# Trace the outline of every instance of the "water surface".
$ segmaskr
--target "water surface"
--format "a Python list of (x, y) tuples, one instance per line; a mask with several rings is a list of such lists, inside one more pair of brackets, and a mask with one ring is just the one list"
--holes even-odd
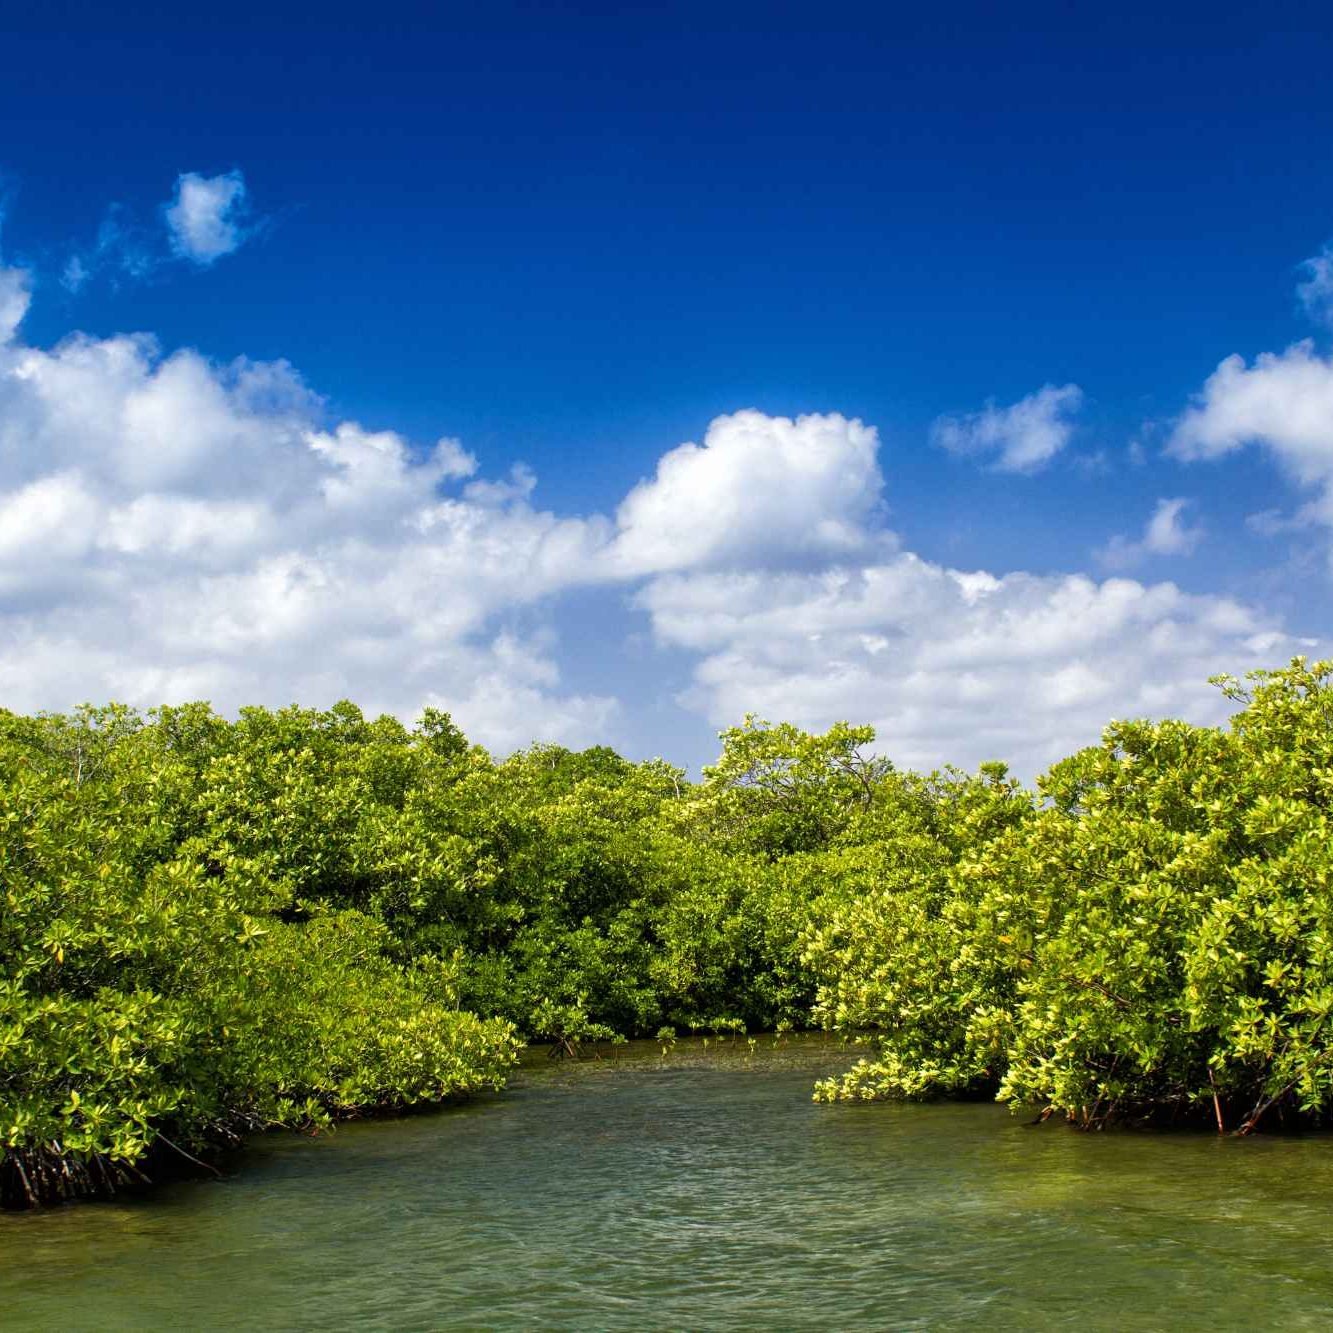
[(729, 1329), (1092, 1328), (1096, 1329), (1325, 1328), (1333, 1325), (1333, 1276), (1329, 1248), (1333, 1138), (1225, 1140), (1183, 1135), (1079, 1134), (1059, 1126), (1032, 1128), (992, 1105), (816, 1107), (809, 1092), (817, 1074), (846, 1066), (848, 1053), (817, 1038), (775, 1046), (767, 1037), (755, 1044), (682, 1042), (668, 1057), (646, 1042), (580, 1062), (531, 1058), (508, 1093), (436, 1114), (346, 1126), (326, 1138), (264, 1137), (240, 1158), (228, 1180), (176, 1184), (145, 1198), (0, 1218), (0, 1321), (5, 1328), (120, 1329)]

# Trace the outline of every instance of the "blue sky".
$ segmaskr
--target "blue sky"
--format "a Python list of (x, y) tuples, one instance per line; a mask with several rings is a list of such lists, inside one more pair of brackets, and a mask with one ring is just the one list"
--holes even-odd
[[(1333, 269), (1319, 266), (1333, 226), (1333, 27), (1323, 7), (955, 6), (926, 15), (898, 6), (392, 6), (368, 28), (364, 7), (230, 7), (217, 19), (163, 7), (58, 4), (7, 19), (0, 96), (3, 264), (25, 308), (0, 356), (0, 574), (0, 683), (13, 707), (61, 707), (92, 697), (328, 702), (342, 693), (404, 713), (440, 701), (498, 749), (537, 736), (704, 761), (716, 729), (750, 708), (820, 726), (838, 716), (877, 722), (885, 748), (914, 764), (1004, 756), (1031, 772), (1117, 714), (1217, 715), (1204, 676), (1319, 651), (1330, 631)], [(474, 471), (431, 452), (443, 436)], [(852, 421), (878, 431), (868, 453)]]

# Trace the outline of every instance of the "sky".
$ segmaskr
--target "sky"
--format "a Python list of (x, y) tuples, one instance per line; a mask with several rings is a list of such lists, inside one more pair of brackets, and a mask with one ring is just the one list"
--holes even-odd
[(602, 744), (699, 768), (747, 712), (821, 729), (840, 719), (874, 724), (882, 752), (914, 768), (1004, 759), (1029, 778), (1121, 716), (1221, 721), (1229, 708), (1207, 678), (1333, 653), (1333, 29), (1325, 6), (832, 5), (457, 5), (187, 6), (0, 3), (0, 706), (26, 711), (105, 701), (326, 706), (342, 697), (410, 720), (430, 703), (500, 754), (531, 742)]

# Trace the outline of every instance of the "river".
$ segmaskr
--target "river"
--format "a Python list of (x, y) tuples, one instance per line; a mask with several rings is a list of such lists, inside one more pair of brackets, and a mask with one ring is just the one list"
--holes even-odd
[(1061, 1126), (1030, 1127), (995, 1105), (813, 1105), (809, 1090), (816, 1075), (846, 1066), (846, 1051), (821, 1039), (682, 1042), (665, 1057), (652, 1042), (604, 1051), (604, 1059), (552, 1061), (532, 1052), (506, 1093), (438, 1113), (344, 1126), (326, 1137), (264, 1136), (231, 1163), (226, 1180), (181, 1182), (140, 1198), (0, 1217), (0, 1321), (6, 1329), (751, 1329), (1076, 1328), (1085, 1329), (1326, 1328), (1333, 1325), (1333, 1137), (1216, 1140), (1205, 1135), (1080, 1134)]

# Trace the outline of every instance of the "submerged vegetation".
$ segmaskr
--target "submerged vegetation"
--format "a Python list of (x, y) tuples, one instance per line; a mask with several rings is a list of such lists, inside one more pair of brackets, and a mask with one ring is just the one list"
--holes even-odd
[(117, 706), (62, 716), (0, 717), (0, 1194), (14, 1207), (102, 1192), (209, 1154), (262, 1126), (316, 1127), (340, 1117), (437, 1101), (500, 1084), (523, 1039), (572, 1050), (587, 1039), (822, 1025), (872, 1043), (866, 1059), (816, 1091), (821, 1098), (989, 1096), (1091, 1128), (1119, 1121), (1203, 1123), (1225, 1132), (1324, 1121), (1333, 1111), (1333, 663), (1220, 681), (1240, 709), (1227, 730), (1167, 722), (1114, 723), (1099, 744), (1059, 763), (1028, 792), (999, 765), (916, 776), (868, 754), (872, 731), (840, 723), (822, 736), (751, 720), (724, 733), (722, 756), (698, 784), (663, 762), (631, 763), (609, 750), (537, 746), (498, 763), (433, 710), (413, 730), (342, 703), (328, 711), (247, 709), (232, 723), (197, 704), (139, 714)]

